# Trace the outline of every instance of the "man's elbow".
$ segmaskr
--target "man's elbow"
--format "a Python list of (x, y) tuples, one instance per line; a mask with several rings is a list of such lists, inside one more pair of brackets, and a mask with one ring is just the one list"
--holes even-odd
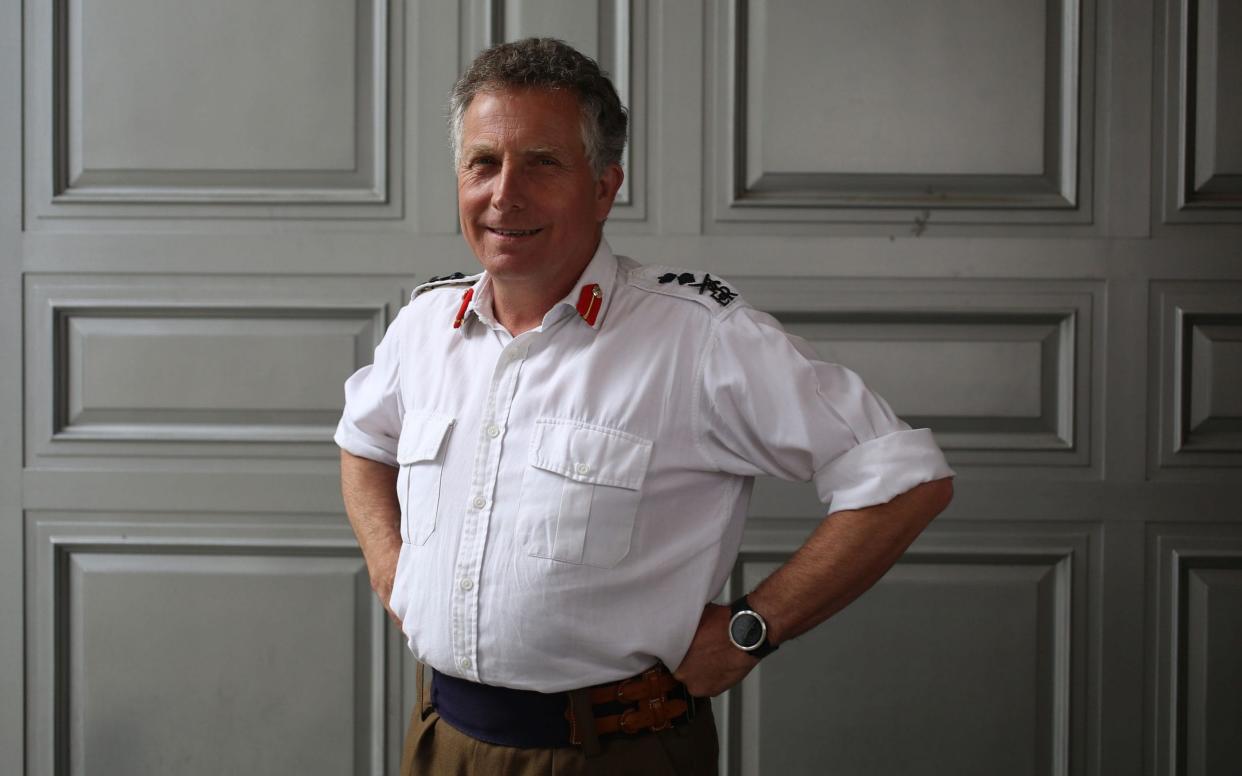
[(931, 481), (919, 487), (923, 492), (923, 501), (925, 518), (927, 523), (944, 511), (952, 500), (954, 492), (952, 477), (947, 477), (942, 479)]
[(952, 477), (922, 483), (911, 489), (894, 501), (894, 505), (900, 504), (899, 511), (907, 516), (909, 526), (917, 531), (921, 531), (948, 506), (953, 496), (953, 486)]

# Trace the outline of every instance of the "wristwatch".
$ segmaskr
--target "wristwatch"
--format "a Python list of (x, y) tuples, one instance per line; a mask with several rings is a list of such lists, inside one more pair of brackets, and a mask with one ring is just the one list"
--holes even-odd
[(777, 650), (778, 646), (771, 643), (768, 638), (768, 626), (763, 617), (751, 608), (747, 596), (744, 595), (732, 603), (731, 608), (732, 615), (729, 624), (728, 632), (730, 643), (759, 660)]

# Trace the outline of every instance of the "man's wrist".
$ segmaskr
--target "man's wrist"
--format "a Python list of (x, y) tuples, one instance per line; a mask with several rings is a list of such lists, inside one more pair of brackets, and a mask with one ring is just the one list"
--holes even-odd
[(401, 543), (399, 539), (397, 541), (374, 547), (369, 555), (364, 552), (364, 558), (373, 589), (378, 592), (381, 585), (391, 586), (400, 555)]

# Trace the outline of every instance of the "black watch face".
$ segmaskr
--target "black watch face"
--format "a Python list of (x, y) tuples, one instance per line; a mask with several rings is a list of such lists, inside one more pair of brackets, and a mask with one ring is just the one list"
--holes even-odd
[(730, 633), (734, 642), (744, 648), (749, 648), (757, 646), (762, 642), (764, 635), (764, 629), (760, 620), (752, 614), (746, 613), (740, 613), (732, 621), (730, 625)]

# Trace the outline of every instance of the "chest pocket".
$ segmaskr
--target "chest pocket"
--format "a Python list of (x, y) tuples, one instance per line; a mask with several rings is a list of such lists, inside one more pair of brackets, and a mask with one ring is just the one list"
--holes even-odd
[(444, 461), (444, 442), (454, 424), (454, 419), (446, 415), (427, 411), (411, 411), (406, 413), (398, 442), (397, 461), (399, 468), (397, 490), (402, 516), (402, 541), (422, 546), (435, 530), (440, 499), (441, 479)]
[(536, 421), (530, 448), (528, 466), (524, 474), (518, 519), (529, 555), (558, 561), (606, 568), (614, 567), (628, 554), (643, 482), (648, 466), (653, 442), (615, 429), (572, 421), (543, 418)]

